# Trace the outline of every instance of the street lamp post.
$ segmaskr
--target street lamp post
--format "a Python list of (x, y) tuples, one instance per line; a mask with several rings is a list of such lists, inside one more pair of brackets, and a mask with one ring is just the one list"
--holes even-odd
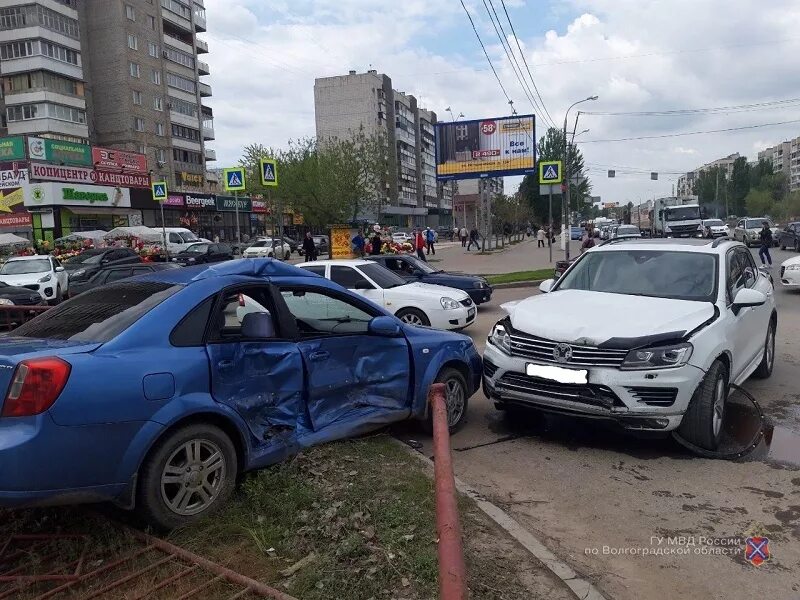
[[(573, 107), (584, 102), (597, 100), (598, 96), (594, 95), (574, 103), (566, 110), (563, 127), (564, 155), (564, 170), (566, 186), (564, 201), (564, 220), (562, 224), (562, 231), (564, 231), (566, 237), (565, 242), (565, 259), (568, 261), (570, 257), (570, 253), (569, 249), (571, 236), (568, 230), (569, 224), (570, 196), (570, 181), (571, 177), (569, 161), (569, 145), (567, 142), (567, 126), (568, 114)], [(573, 142), (577, 126), (577, 116), (573, 130)]]

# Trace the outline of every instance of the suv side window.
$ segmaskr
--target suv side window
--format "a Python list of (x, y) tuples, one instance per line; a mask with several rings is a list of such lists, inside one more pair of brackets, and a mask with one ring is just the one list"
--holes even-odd
[(726, 283), (727, 289), (728, 302), (731, 303), (737, 292), (744, 287), (743, 278), (743, 266), (739, 258), (739, 254), (734, 251), (727, 252), (727, 279)]
[(746, 287), (752, 287), (754, 286), (759, 274), (756, 264), (750, 252), (744, 249), (738, 249), (737, 253), (741, 262)]
[(737, 224), (737, 226), (735, 227), (739, 228), (744, 229), (745, 220), (740, 220)]

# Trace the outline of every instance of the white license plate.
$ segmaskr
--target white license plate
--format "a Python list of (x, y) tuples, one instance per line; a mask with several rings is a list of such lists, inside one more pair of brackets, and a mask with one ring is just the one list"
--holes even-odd
[(553, 381), (564, 384), (584, 385), (588, 383), (588, 370), (583, 370), (567, 369), (562, 367), (531, 364), (526, 364), (526, 372), (528, 376), (540, 378)]
[(468, 318), (472, 319), (475, 315), (475, 310), (474, 308), (468, 310)]

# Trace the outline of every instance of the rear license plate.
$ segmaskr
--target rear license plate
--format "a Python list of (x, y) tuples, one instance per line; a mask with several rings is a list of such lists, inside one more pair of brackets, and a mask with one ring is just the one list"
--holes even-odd
[(472, 318), (475, 316), (476, 312), (474, 308), (468, 310), (468, 318)]
[(530, 363), (526, 365), (526, 374), (532, 377), (536, 377), (564, 384), (585, 385), (588, 383), (588, 370), (582, 370), (566, 369), (561, 367), (553, 366), (538, 365)]

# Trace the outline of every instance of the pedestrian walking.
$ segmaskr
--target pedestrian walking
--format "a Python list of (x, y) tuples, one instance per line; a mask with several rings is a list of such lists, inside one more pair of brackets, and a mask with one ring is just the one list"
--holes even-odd
[(582, 253), (587, 250), (595, 246), (595, 242), (591, 230), (587, 230), (587, 234), (584, 239), (582, 243), (580, 251)]
[(302, 248), (305, 254), (305, 261), (317, 261), (317, 256), (316, 247), (313, 239), (310, 232), (307, 232), (303, 241)]
[(381, 254), (382, 246), (382, 239), (379, 230), (375, 230), (374, 234), (371, 240), (371, 255), (375, 256)]
[(465, 226), (460, 229), (460, 237), (462, 245), (464, 248), (467, 246), (467, 242), (468, 232)]
[(354, 252), (358, 257), (362, 258), (365, 256), (365, 252), (366, 240), (360, 230), (352, 240)]
[(466, 250), (470, 251), (473, 244), (475, 245), (476, 249), (480, 249), (480, 246), (478, 242), (479, 237), (479, 233), (476, 228), (473, 227), (470, 232), (469, 237), (469, 243)]
[(532, 234), (532, 229), (530, 225), (529, 224), (526, 228), (526, 237), (530, 237)]
[(459, 229), (456, 224), (456, 226), (454, 226), (452, 231), (451, 234), (451, 242), (455, 242), (459, 237)]
[(762, 224), (762, 230), (759, 232), (760, 242), (759, 256), (761, 260), (762, 266), (766, 266), (768, 261), (770, 269), (772, 266), (772, 259), (770, 253), (770, 249), (773, 245), (773, 235), (768, 222), (764, 221)]
[(537, 248), (540, 247), (545, 247), (545, 230), (544, 228), (540, 228), (537, 232), (536, 236), (537, 242)]
[(421, 230), (415, 229), (413, 233), (414, 237), (414, 243), (417, 255), (420, 260), (427, 262), (424, 251), (426, 244), (425, 237)]
[(427, 255), (433, 254), (434, 255), (436, 254), (435, 247), (436, 235), (435, 231), (428, 226), (425, 231), (426, 251)]

